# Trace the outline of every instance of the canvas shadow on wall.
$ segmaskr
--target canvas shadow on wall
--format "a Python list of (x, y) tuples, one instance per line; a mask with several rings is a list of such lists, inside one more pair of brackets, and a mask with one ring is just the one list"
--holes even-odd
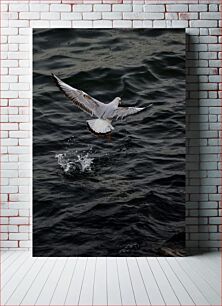
[[(147, 256), (182, 255), (185, 247), (185, 34), (184, 29), (34, 29), (33, 34), (33, 256)], [(117, 119), (118, 108), (111, 124), (115, 129), (105, 135), (91, 132), (104, 131), (103, 121), (89, 129), (86, 121), (91, 119), (89, 109), (94, 113), (94, 101), (110, 102), (116, 97), (121, 97), (121, 105), (117, 103), (117, 108), (136, 107), (146, 109), (131, 116), (121, 116)], [(51, 72), (64, 82), (59, 84), (52, 79)], [(74, 91), (64, 83), (78, 90)]]

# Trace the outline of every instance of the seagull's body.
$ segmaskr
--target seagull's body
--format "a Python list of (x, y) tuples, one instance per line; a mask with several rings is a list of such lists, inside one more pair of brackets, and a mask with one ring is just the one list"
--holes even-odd
[(72, 87), (62, 81), (56, 76), (53, 73), (52, 76), (60, 90), (78, 107), (85, 112), (91, 115), (96, 117), (98, 119), (87, 120), (88, 127), (93, 133), (98, 134), (110, 134), (114, 129), (111, 123), (114, 118), (118, 119), (126, 117), (137, 113), (145, 109), (143, 106), (142, 108), (136, 107), (119, 107), (121, 98), (117, 97), (114, 100), (107, 104), (101, 102), (82, 91)]

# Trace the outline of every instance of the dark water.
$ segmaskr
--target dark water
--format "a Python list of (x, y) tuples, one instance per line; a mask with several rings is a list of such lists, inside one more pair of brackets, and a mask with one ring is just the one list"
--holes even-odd
[[(38, 29), (33, 32), (33, 72), (33, 95), (34, 145), (33, 222), (34, 256), (147, 256), (157, 254), (157, 249), (167, 240), (177, 233), (184, 230), (185, 208), (185, 36), (184, 30), (99, 30)], [(58, 89), (50, 78), (52, 72), (69, 84), (85, 91), (94, 97), (104, 102), (109, 102), (117, 96), (121, 97), (124, 105), (141, 107), (154, 103), (150, 109), (122, 121), (113, 122), (115, 129), (112, 135), (112, 142), (96, 137), (87, 130), (86, 120), (90, 119), (88, 115), (77, 109)]]

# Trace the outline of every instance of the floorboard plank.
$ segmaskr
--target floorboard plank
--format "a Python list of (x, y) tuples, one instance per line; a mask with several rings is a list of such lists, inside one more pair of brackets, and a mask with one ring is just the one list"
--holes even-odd
[(3, 287), (1, 291), (1, 301), (3, 305), (4, 305), (16, 289), (19, 284), (22, 283), (24, 278), (29, 271), (34, 265), (35, 264), (37, 259), (33, 260), (29, 259), (26, 259), (22, 267), (18, 270), (16, 274), (14, 274), (12, 278), (9, 280), (11, 281), (6, 283), (8, 284), (3, 285)]
[(0, 262), (2, 263), (9, 259), (11, 256), (15, 256), (15, 252), (9, 251), (7, 252), (3, 252), (1, 255), (1, 261)]
[(149, 266), (147, 261), (146, 258), (142, 257), (138, 258), (137, 259), (138, 265), (140, 269), (142, 275), (147, 291), (150, 301), (152, 305), (165, 305), (165, 303), (162, 295), (160, 290), (153, 273)]
[(219, 305), (220, 303), (220, 295), (218, 295), (214, 289), (202, 278), (200, 273), (197, 273), (195, 269), (192, 267), (190, 265), (186, 260), (183, 260), (181, 261), (182, 258), (178, 258), (176, 259), (180, 266), (184, 271), (186, 273), (190, 276), (195, 283), (199, 290), (202, 294), (207, 300), (209, 304), (215, 305)]
[(111, 257), (105, 258), (33, 258), (29, 252), (14, 252), (4, 255), (4, 260), (2, 264), (2, 277), (1, 304), (12, 305), (78, 305), (134, 305), (207, 305), (220, 305), (220, 253), (209, 253), (190, 257), (178, 258), (146, 258), (142, 257), (138, 258), (115, 258)]
[(45, 258), (45, 262), (42, 268), (36, 276), (31, 284), (29, 289), (26, 293), (21, 301), (21, 305), (35, 305), (36, 302), (44, 286), (47, 281), (50, 274), (56, 262), (57, 261), (53, 258)]
[(192, 298), (186, 290), (185, 288), (177, 276), (174, 272), (169, 264), (164, 257), (157, 259), (159, 263), (162, 270), (166, 276), (166, 277), (174, 290), (179, 301), (181, 305), (195, 305), (194, 300), (193, 302)]
[(106, 262), (106, 258), (102, 257), (98, 258), (97, 259), (95, 271), (95, 278), (93, 294), (93, 305), (107, 305), (107, 280), (106, 269), (107, 265)]
[(48, 279), (43, 288), (37, 300), (35, 305), (50, 305), (50, 302), (57, 284), (61, 275), (66, 262), (67, 258), (57, 258), (57, 260), (56, 264), (50, 274)]
[(85, 258), (77, 258), (77, 263), (72, 276), (65, 301), (64, 305), (78, 305), (81, 289), (83, 282), (86, 266), (87, 262), (87, 258), (83, 257)]
[(29, 289), (30, 286), (37, 276), (46, 262), (46, 260), (40, 260), (38, 259), (31, 268), (25, 275), (21, 282), (20, 282), (16, 288), (10, 296), (6, 303), (6, 305), (20, 305), (21, 302), (24, 296)]
[(189, 258), (189, 259), (191, 267), (196, 270), (196, 272), (200, 273), (203, 279), (204, 278), (209, 284), (209, 285), (213, 287), (216, 291), (216, 292), (220, 294), (221, 290), (221, 270), (218, 266), (218, 272), (217, 274), (212, 271), (212, 265), (210, 264), (206, 265), (201, 261), (198, 260), (194, 257)]
[(71, 281), (75, 268), (76, 268), (77, 258), (75, 258), (69, 257), (67, 261), (63, 272), (60, 278), (55, 291), (51, 300), (50, 305), (64, 305), (65, 301)]
[(161, 268), (156, 258), (150, 257), (151, 258), (147, 258), (148, 263), (153, 273), (158, 284), (165, 301), (167, 305), (179, 305), (179, 301), (172, 287)]
[(7, 284), (12, 278), (15, 275), (22, 269), (25, 262), (28, 258), (26, 255), (22, 254), (22, 255), (16, 262), (16, 264), (12, 265), (7, 269), (6, 273), (2, 273), (1, 284), (1, 291), (3, 287), (7, 285)]
[(192, 280), (183, 270), (175, 259), (170, 257), (168, 258), (166, 258), (175, 274), (177, 274), (189, 294), (196, 305), (207, 305), (209, 304), (205, 297), (204, 297), (195, 284)]
[(210, 265), (212, 273), (215, 273), (213, 274), (218, 275), (218, 266), (219, 268), (221, 264), (220, 257), (221, 256), (216, 256), (210, 253), (205, 254), (204, 256), (204, 254), (197, 256), (194, 257), (202, 263), (205, 263), (206, 266)]
[(0, 249), (0, 262), (5, 258), (7, 258), (10, 254), (10, 252), (8, 251), (4, 251)]
[(118, 276), (119, 277), (120, 287), (122, 302), (123, 305), (136, 305), (136, 302), (134, 293), (127, 265), (126, 258), (124, 257), (119, 257), (118, 259), (117, 257)]
[(118, 277), (117, 264), (117, 258), (115, 257), (108, 257), (107, 260), (107, 293), (108, 305), (122, 305), (121, 299), (120, 286)]
[(12, 256), (9, 257), (11, 258), (8, 258), (2, 266), (1, 272), (2, 274), (6, 273), (6, 272), (11, 266), (15, 266), (16, 265), (16, 261), (22, 256), (22, 252), (14, 252), (16, 253)]
[(127, 263), (130, 276), (131, 280), (132, 286), (134, 290), (135, 297), (137, 305), (148, 305), (151, 303), (150, 302), (146, 288), (144, 284), (144, 281), (141, 274), (137, 264), (136, 258), (134, 258), (130, 257), (132, 258), (127, 258)]
[(89, 257), (87, 263), (82, 288), (80, 294), (80, 298), (78, 304), (79, 305), (92, 305), (93, 299), (93, 293), (95, 274), (96, 258), (92, 257)]

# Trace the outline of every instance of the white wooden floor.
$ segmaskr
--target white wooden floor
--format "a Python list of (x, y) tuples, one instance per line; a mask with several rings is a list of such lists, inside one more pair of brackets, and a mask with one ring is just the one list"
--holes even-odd
[(81, 258), (32, 258), (28, 252), (1, 252), (1, 298), (0, 305), (125, 305), (214, 305), (221, 305), (220, 253), (209, 253), (202, 255), (180, 258)]

